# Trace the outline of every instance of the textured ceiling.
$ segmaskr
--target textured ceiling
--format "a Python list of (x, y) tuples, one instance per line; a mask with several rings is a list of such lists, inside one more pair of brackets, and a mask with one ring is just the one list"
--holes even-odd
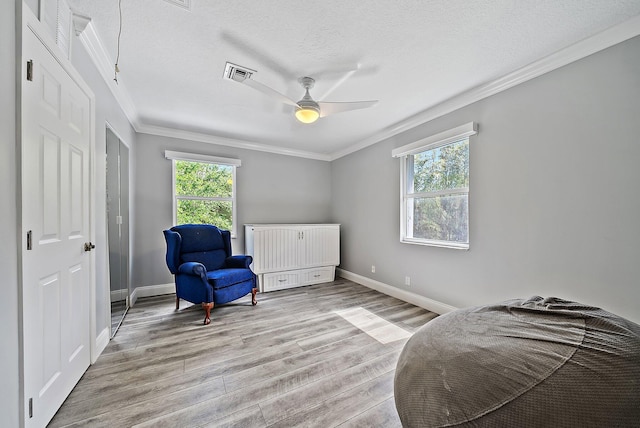
[[(640, 0), (445, 0), (307, 1), (293, 0), (177, 1), (181, 6), (162, 0), (122, 0), (122, 31), (120, 43), (119, 80), (127, 89), (140, 123), (319, 154), (331, 154), (347, 149), (414, 115), (467, 90), (497, 78), (640, 14)], [(222, 79), (227, 60), (257, 70), (253, 78), (298, 101), (304, 92), (296, 80), (301, 76), (315, 77), (317, 82), (310, 94), (319, 101), (330, 88), (335, 87), (325, 101), (379, 100), (377, 107), (332, 115), (307, 126), (296, 121), (292, 109), (242, 84)], [(116, 60), (118, 21), (118, 0), (68, 0), (73, 10), (90, 18), (111, 59)], [(358, 69), (344, 80), (347, 70)]]

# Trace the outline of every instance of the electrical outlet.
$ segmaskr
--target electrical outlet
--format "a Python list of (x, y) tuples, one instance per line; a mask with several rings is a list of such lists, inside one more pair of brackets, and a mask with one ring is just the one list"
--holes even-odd
[(410, 286), (411, 284), (411, 278), (409, 276), (405, 276), (405, 284), (406, 286)]
[(375, 265), (372, 265), (371, 268), (371, 272), (374, 273), (376, 272), (376, 268)]

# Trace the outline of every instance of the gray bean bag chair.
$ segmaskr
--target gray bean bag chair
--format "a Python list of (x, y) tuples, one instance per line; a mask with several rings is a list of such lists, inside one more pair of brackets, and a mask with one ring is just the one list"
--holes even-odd
[(396, 407), (404, 427), (617, 427), (640, 426), (640, 326), (601, 309), (555, 298), (534, 297), (527, 300), (513, 300), (494, 305), (459, 310), (440, 316), (420, 328), (405, 345), (397, 364), (394, 387)]

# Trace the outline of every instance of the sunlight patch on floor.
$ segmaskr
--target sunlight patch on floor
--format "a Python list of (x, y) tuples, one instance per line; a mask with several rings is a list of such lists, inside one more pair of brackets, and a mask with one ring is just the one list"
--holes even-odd
[(411, 333), (389, 322), (369, 311), (360, 307), (332, 311), (353, 325), (381, 343), (384, 344), (411, 337)]

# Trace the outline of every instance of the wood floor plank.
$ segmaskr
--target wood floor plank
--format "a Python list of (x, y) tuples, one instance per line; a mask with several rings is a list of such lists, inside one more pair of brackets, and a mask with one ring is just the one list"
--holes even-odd
[(68, 424), (60, 425), (66, 427), (92, 427), (100, 428), (129, 427), (133, 426), (140, 421), (149, 420), (198, 403), (207, 401), (215, 397), (218, 397), (224, 394), (224, 390), (216, 381), (216, 387), (201, 387), (200, 385), (168, 394), (164, 394), (153, 399), (114, 408), (113, 411), (105, 412), (93, 417), (85, 418), (80, 415), (80, 420)]
[(430, 312), (425, 312), (412, 317), (408, 319), (403, 320), (402, 324), (411, 327), (415, 329), (419, 328), (435, 318), (437, 314)]
[(214, 421), (228, 417), (235, 413), (245, 410), (255, 405), (261, 397), (273, 395), (275, 392), (270, 384), (262, 384), (248, 387), (240, 391), (234, 391), (212, 399), (186, 406), (176, 411), (163, 415), (145, 420), (138, 425), (140, 428), (145, 427), (163, 428), (184, 427), (198, 426), (208, 424)]
[(253, 352), (233, 354), (217, 354), (210, 356), (201, 356), (194, 358), (189, 358), (184, 361), (186, 371), (195, 370), (210, 370), (215, 371), (221, 375), (228, 374), (248, 369), (268, 362), (273, 361), (302, 352), (302, 350), (298, 344), (294, 342), (274, 345), (262, 349), (252, 350)]
[(256, 405), (232, 414), (224, 418), (220, 419), (204, 424), (199, 428), (236, 428), (240, 427), (245, 428), (262, 428), (267, 426), (265, 422), (260, 409), (258, 405)]
[(377, 405), (376, 405), (369, 409), (339, 425), (340, 428), (402, 428), (401, 422), (396, 410), (394, 398), (392, 397)]
[[(227, 305), (215, 306), (210, 326), (202, 326), (203, 312), (200, 306), (181, 301), (181, 310), (175, 311), (175, 295), (158, 296), (139, 299), (126, 316), (118, 332), (98, 360), (84, 375), (51, 422), (50, 427), (195, 427), (338, 426), (349, 427), (372, 426), (397, 427), (399, 423), (393, 401), (393, 377), (398, 356), (407, 338), (397, 340), (393, 333), (402, 329), (412, 333), (437, 315), (347, 280), (339, 279), (329, 283), (259, 294), (257, 307), (251, 305), (249, 296)], [(368, 317), (358, 327), (337, 314), (341, 311), (361, 313)], [(372, 334), (371, 328), (390, 332), (384, 337)]]
[(300, 353), (249, 369), (239, 372), (224, 376), (224, 380), (228, 391), (236, 390), (251, 382), (260, 381), (276, 376), (281, 375), (293, 370), (310, 365), (319, 359), (327, 359), (342, 353), (351, 353), (356, 351), (361, 347), (374, 343), (374, 340), (365, 335), (358, 335), (357, 337), (341, 340), (324, 346)]
[(343, 340), (363, 333), (362, 331), (354, 326), (349, 324), (343, 327), (332, 329), (330, 331), (310, 334), (303, 338), (297, 340), (298, 345), (304, 350), (314, 349), (334, 342)]
[[(333, 376), (328, 376), (299, 388), (290, 391), (270, 400), (261, 401), (260, 405), (266, 422), (271, 425), (294, 414), (302, 413), (306, 414), (307, 410), (346, 391), (375, 379), (380, 376), (393, 371), (400, 351), (387, 353), (340, 372)], [(293, 407), (291, 403), (297, 403)]]
[(273, 428), (314, 427), (333, 427), (360, 414), (363, 410), (393, 397), (393, 383), (394, 371), (392, 370), (376, 378), (330, 398), (316, 406), (296, 413), (269, 426)]
[(177, 373), (182, 373), (184, 370), (184, 361), (176, 361), (169, 364), (164, 364), (129, 370), (121, 370), (117, 373), (94, 377), (88, 375), (89, 371), (81, 379), (75, 387), (73, 392), (80, 395), (97, 394), (108, 394), (118, 389), (121, 385), (125, 385), (133, 383), (144, 383), (150, 378), (159, 379), (173, 376)]
[(147, 346), (138, 346), (134, 349), (106, 355), (98, 361), (92, 367), (95, 372), (114, 370), (115, 367), (121, 364), (130, 367), (135, 364), (145, 364), (151, 359), (166, 359), (187, 358), (199, 352), (204, 352), (214, 345), (218, 349), (232, 349), (235, 347), (243, 346), (243, 341), (241, 337), (222, 337), (214, 334), (203, 337), (196, 338), (186, 341), (178, 341), (169, 344), (165, 343), (153, 343)]

